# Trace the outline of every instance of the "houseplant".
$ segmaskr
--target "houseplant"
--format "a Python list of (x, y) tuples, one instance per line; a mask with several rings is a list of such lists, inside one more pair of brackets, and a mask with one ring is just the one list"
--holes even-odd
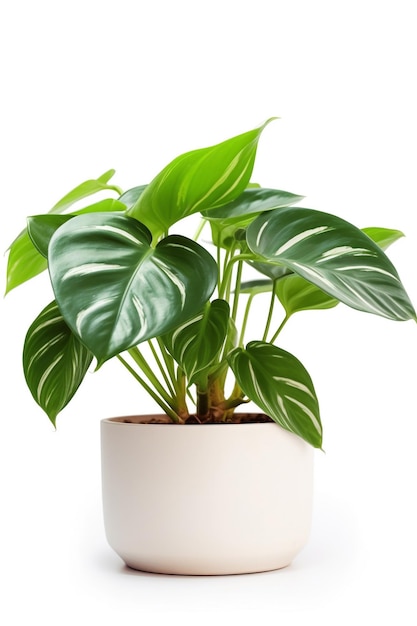
[[(23, 352), (23, 366), (28, 388), (54, 425), (59, 412), (69, 403), (95, 358), (97, 370), (110, 358), (117, 358), (159, 405), (162, 414), (143, 418), (127, 417), (102, 422), (104, 501), (107, 533), (111, 544), (131, 567), (173, 573), (232, 573), (273, 569), (288, 564), (306, 540), (311, 509), (312, 449), (322, 447), (322, 429), (317, 398), (311, 378), (298, 359), (277, 345), (280, 331), (294, 313), (308, 309), (328, 309), (340, 303), (394, 320), (416, 319), (415, 311), (392, 263), (383, 250), (403, 235), (399, 231), (382, 228), (360, 229), (336, 216), (297, 206), (302, 197), (288, 192), (263, 188), (250, 181), (259, 139), (265, 125), (214, 146), (182, 154), (166, 166), (150, 183), (123, 192), (111, 183), (112, 169), (95, 181), (87, 181), (62, 198), (48, 214), (29, 217), (27, 228), (13, 243), (9, 253), (7, 289), (12, 289), (48, 268), (55, 300), (46, 306), (28, 329)], [(258, 336), (247, 342), (246, 331), (254, 297), (269, 291), (270, 304)], [(211, 241), (205, 246), (200, 227), (193, 239), (177, 233), (185, 219), (201, 213), (204, 237), (211, 232)], [(72, 210), (75, 202), (104, 189), (118, 196)], [(254, 416), (235, 410), (251, 399), (262, 413)], [(224, 540), (224, 528), (232, 527), (236, 541)], [(218, 561), (231, 548), (235, 563)], [(284, 318), (277, 323), (275, 312), (280, 301)], [(126, 538), (140, 544), (132, 556)], [(199, 499), (189, 513), (190, 491)], [(287, 536), (277, 541), (277, 526)], [(247, 504), (250, 489), (256, 503)], [(219, 495), (223, 483), (232, 487)], [(243, 491), (235, 479), (237, 475), (244, 483)], [(154, 539), (159, 548), (147, 549)], [(139, 493), (135, 505), (128, 499)]]

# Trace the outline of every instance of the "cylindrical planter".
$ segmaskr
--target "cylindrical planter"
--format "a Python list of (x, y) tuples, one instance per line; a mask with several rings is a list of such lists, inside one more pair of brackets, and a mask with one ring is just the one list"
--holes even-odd
[(313, 484), (313, 449), (301, 439), (273, 423), (185, 425), (126, 423), (126, 419), (134, 421), (135, 417), (106, 419), (101, 421), (103, 502), (106, 535), (109, 543), (130, 568), (151, 572), (190, 575), (215, 575), (249, 573), (272, 570), (287, 566), (307, 542), (311, 523)]

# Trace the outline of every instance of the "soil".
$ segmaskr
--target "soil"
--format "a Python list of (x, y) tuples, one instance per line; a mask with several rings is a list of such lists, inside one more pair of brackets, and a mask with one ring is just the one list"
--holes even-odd
[[(232, 418), (225, 422), (203, 421), (199, 420), (196, 416), (191, 416), (186, 420), (185, 425), (206, 424), (232, 424), (255, 423), (273, 423), (273, 420), (265, 414), (247, 413), (235, 413)], [(111, 421), (116, 421), (124, 423), (149, 424), (174, 424), (168, 416), (163, 414), (158, 415), (144, 415), (130, 416), (115, 418)]]

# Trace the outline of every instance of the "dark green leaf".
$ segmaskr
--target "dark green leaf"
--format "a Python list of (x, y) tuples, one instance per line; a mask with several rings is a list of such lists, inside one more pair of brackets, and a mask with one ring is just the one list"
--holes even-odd
[(284, 428), (298, 435), (315, 447), (320, 448), (322, 443), (322, 430), (317, 399), (313, 384), (308, 373), (299, 360), (289, 353), (269, 343), (258, 341), (252, 341), (246, 346), (246, 350), (242, 348), (237, 348), (229, 355), (228, 360), (239, 385), (248, 398), (257, 404), (263, 411)]
[(190, 385), (202, 379), (207, 378), (208, 370), (218, 358), (224, 343), (227, 332), (230, 311), (228, 303), (218, 298), (211, 303), (207, 303), (202, 312), (182, 324), (163, 338), (166, 347), (186, 374)]
[(356, 309), (373, 313), (394, 320), (415, 319), (415, 311), (393, 265), (380, 247), (358, 228), (336, 216), (314, 210), (288, 207), (259, 215), (246, 231), (248, 244), (255, 254), (263, 256), (270, 262), (276, 262), (287, 267), (324, 291), (329, 295)]
[(244, 192), (233, 201), (218, 208), (203, 211), (203, 216), (210, 220), (221, 220), (223, 224), (240, 222), (247, 224), (257, 215), (263, 212), (282, 207), (292, 205), (303, 199), (303, 196), (296, 195), (288, 192), (265, 188), (250, 188), (243, 191)]
[(56, 231), (49, 244), (49, 269), (54, 292), (62, 314), (71, 328), (98, 359), (99, 364), (146, 339), (164, 334), (196, 314), (209, 299), (216, 285), (217, 267), (211, 255), (198, 244), (182, 236), (170, 236), (160, 242), (155, 248), (151, 247), (151, 235), (147, 228), (134, 219), (118, 214), (93, 213), (74, 217)]
[(38, 251), (47, 259), (49, 241), (57, 229), (64, 223), (76, 215), (80, 215), (88, 213), (103, 212), (120, 212), (125, 210), (125, 205), (118, 200), (110, 199), (106, 199), (94, 204), (69, 214), (61, 215), (53, 215), (49, 214), (34, 216), (28, 218), (28, 233), (31, 240)]
[(128, 190), (121, 195), (118, 200), (125, 205), (127, 210), (131, 209), (135, 205), (147, 186), (146, 184), (141, 186), (137, 186)]
[(26, 381), (35, 400), (46, 413), (54, 425), (58, 413), (66, 406), (73, 396), (81, 383), (91, 363), (93, 356), (71, 331), (65, 322), (55, 302), (51, 302), (41, 313), (30, 326), (26, 336), (23, 354), (23, 364)]
[(130, 211), (130, 215), (146, 225), (153, 234), (155, 240), (168, 230), (170, 226), (185, 217), (199, 211), (220, 206), (232, 201), (240, 195), (248, 185), (253, 168), (259, 136), (269, 120), (265, 124), (258, 128), (227, 140), (217, 145), (185, 153), (173, 160), (152, 180)]

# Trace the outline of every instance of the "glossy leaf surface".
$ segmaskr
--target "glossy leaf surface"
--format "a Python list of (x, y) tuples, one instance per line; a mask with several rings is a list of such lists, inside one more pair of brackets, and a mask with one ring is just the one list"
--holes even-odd
[(317, 399), (312, 381), (307, 371), (297, 358), (291, 354), (269, 343), (258, 341), (252, 341), (245, 348), (237, 348), (229, 355), (228, 360), (230, 365), (243, 392), (268, 415), (284, 428), (298, 435), (315, 447), (320, 448), (322, 443), (322, 430)]
[(262, 131), (268, 122), (260, 127), (210, 147), (196, 150), (180, 155), (165, 167), (149, 184), (129, 213), (133, 217), (146, 225), (153, 234), (154, 240), (167, 231), (169, 227), (181, 219), (196, 212), (218, 207), (232, 201), (240, 195), (248, 185), (253, 168), (258, 141)]
[(47, 414), (54, 425), (57, 414), (66, 406), (73, 396), (81, 383), (91, 363), (93, 356), (90, 352), (71, 331), (65, 322), (55, 302), (51, 302), (41, 313), (30, 326), (26, 336), (23, 354), (23, 365), (26, 381), (34, 399)]
[(121, 195), (118, 200), (125, 205), (127, 210), (131, 209), (135, 205), (147, 186), (148, 185), (140, 185), (142, 186), (137, 186), (128, 190)]
[(210, 254), (198, 244), (182, 236), (170, 236), (160, 242), (155, 249), (151, 247), (151, 235), (145, 226), (130, 217), (114, 214), (92, 213), (72, 218), (57, 230), (49, 243), (49, 266), (52, 284), (58, 304), (68, 324), (97, 358), (100, 364), (115, 355), (149, 338), (162, 335), (197, 313), (209, 299), (216, 285), (217, 266)]
[(47, 257), (49, 243), (52, 236), (59, 227), (67, 221), (76, 215), (80, 215), (88, 213), (105, 212), (121, 212), (125, 210), (125, 205), (118, 200), (110, 199), (106, 199), (70, 214), (60, 215), (44, 214), (46, 215), (33, 216), (28, 218), (28, 233), (31, 240), (38, 251), (45, 257)]
[[(10, 247), (8, 259), (6, 293), (41, 273), (47, 268), (47, 264), (45, 260), (33, 244), (26, 229), (14, 240)], [(110, 170), (96, 179), (88, 180), (82, 183), (69, 192), (55, 204), (49, 212), (49, 214), (59, 214), (65, 211), (76, 202), (96, 193), (105, 190), (112, 190), (119, 192), (118, 187), (106, 184), (114, 174), (115, 170)]]
[(304, 197), (292, 193), (273, 189), (263, 188), (248, 188), (232, 202), (215, 209), (203, 211), (203, 216), (210, 220), (216, 219), (226, 223), (246, 222), (249, 218), (254, 217), (262, 212), (286, 206), (292, 205), (302, 200)]
[(333, 297), (356, 309), (380, 315), (389, 319), (404, 320), (415, 318), (415, 311), (393, 265), (380, 247), (358, 228), (336, 216), (314, 210), (288, 207), (260, 215), (247, 229), (247, 243), (255, 253), (264, 256), (268, 261), (283, 264)]
[(327, 309), (332, 308), (339, 304), (339, 300), (335, 299), (313, 284), (296, 274), (292, 274), (284, 277), (276, 283), (275, 291), (288, 316), (300, 311), (305, 310)]
[(163, 338), (166, 347), (186, 374), (190, 385), (207, 376), (207, 369), (212, 365), (222, 349), (228, 329), (229, 315), (230, 311), (228, 303), (218, 298), (211, 303), (207, 303), (203, 311), (181, 325)]

